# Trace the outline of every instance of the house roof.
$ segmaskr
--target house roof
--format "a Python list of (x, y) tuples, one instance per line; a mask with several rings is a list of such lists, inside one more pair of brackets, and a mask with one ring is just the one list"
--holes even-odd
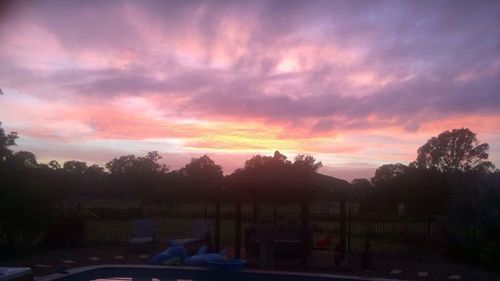
[(278, 200), (295, 199), (329, 199), (343, 193), (349, 189), (350, 185), (347, 181), (330, 176), (318, 173), (314, 173), (302, 174), (294, 173), (292, 169), (278, 169), (272, 172), (268, 171), (259, 171), (255, 172), (241, 171), (226, 177), (222, 184), (225, 189), (245, 193), (246, 196), (252, 195), (258, 197), (265, 197)]

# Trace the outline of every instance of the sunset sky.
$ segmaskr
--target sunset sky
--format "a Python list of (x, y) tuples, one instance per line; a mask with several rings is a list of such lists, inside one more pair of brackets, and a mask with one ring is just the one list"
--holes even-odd
[(40, 161), (76, 159), (101, 165), (115, 157), (128, 154), (144, 155), (148, 151), (157, 150), (173, 170), (185, 165), (191, 158), (207, 154), (230, 173), (254, 154), (271, 154), (277, 149), (291, 159), (299, 153), (312, 155), (325, 164), (320, 172), (349, 180), (360, 177), (371, 177), (378, 166), (387, 163), (408, 163), (415, 160), (418, 147), (444, 130), (466, 127), (476, 133), (479, 140), (490, 144), (490, 161), (500, 167), (500, 1), (94, 1), (87, 1), (20, 1), (0, 6), (0, 87), (4, 93), (0, 98), (0, 120), (7, 131), (17, 131), (20, 136), (16, 150), (34, 151)]

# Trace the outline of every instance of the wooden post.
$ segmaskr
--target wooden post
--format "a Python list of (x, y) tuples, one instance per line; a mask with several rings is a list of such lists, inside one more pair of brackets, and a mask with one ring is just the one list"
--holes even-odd
[(220, 201), (217, 201), (215, 207), (215, 239), (214, 244), (215, 242), (214, 248), (215, 252), (220, 252), (220, 233), (221, 235), (220, 226), (221, 228), (220, 218), (221, 214), (220, 213)]
[(240, 258), (241, 250), (241, 214), (242, 216), (241, 209), (241, 202), (239, 198), (238, 198), (235, 205), (235, 258)]

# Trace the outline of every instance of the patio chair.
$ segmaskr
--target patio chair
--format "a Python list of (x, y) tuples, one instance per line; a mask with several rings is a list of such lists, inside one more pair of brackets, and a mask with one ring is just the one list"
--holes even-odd
[(148, 218), (146, 219), (139, 219), (133, 221), (133, 232), (130, 240), (129, 241), (129, 245), (136, 247), (144, 245), (154, 245), (155, 241), (154, 224), (153, 219)]
[(186, 237), (174, 239), (178, 244), (183, 246), (188, 247), (199, 244), (204, 243), (208, 244), (210, 241), (210, 234), (209, 229), (210, 231), (211, 222), (206, 220), (193, 220), (192, 226), (190, 234)]
[(247, 253), (252, 253), (259, 256), (259, 249), (261, 241), (271, 239), (275, 241), (276, 252), (276, 256), (282, 257), (299, 256), (304, 252), (309, 253), (312, 249), (312, 229), (308, 226), (304, 231), (300, 225), (259, 225), (248, 226), (245, 230), (245, 246), (247, 250)]

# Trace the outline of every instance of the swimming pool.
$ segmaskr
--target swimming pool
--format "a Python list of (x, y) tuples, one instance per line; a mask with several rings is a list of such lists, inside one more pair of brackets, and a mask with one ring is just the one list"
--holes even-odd
[(39, 281), (301, 281), (305, 280), (316, 281), (395, 281), (394, 279), (364, 278), (324, 274), (316, 274), (296, 273), (273, 271), (266, 271), (246, 270), (239, 272), (217, 272), (202, 268), (188, 267), (145, 266), (133, 265), (105, 265), (101, 266), (92, 266), (79, 268), (70, 270), (68, 274), (53, 274), (36, 280)]

